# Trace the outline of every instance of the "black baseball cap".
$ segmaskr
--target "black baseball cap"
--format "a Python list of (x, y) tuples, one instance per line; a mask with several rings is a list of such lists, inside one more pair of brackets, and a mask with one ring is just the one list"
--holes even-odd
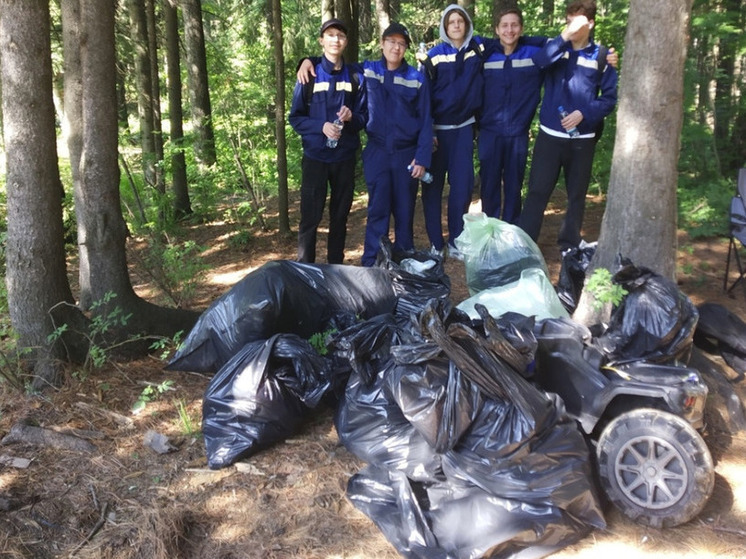
[(322, 36), (327, 29), (331, 27), (337, 28), (347, 35), (347, 27), (342, 21), (338, 19), (333, 18), (328, 20), (323, 23), (320, 29), (319, 36)]
[(408, 31), (405, 26), (397, 22), (392, 22), (384, 31), (381, 38), (385, 38), (392, 35), (400, 35), (404, 37), (407, 43), (407, 47), (411, 45), (411, 39)]

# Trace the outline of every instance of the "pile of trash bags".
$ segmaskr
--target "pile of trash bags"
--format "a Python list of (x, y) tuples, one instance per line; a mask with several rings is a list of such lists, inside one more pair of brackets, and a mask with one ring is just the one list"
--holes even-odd
[[(530, 383), (537, 345), (534, 330), (540, 320), (568, 316), (559, 298), (548, 282), (545, 263), (536, 245), (510, 225), (480, 217), (466, 223), (468, 231), (456, 246), (465, 253), (467, 276), (477, 296), (490, 291), (493, 299), (471, 299), (454, 308), (450, 301), (450, 283), (439, 257), (419, 252), (392, 255), (390, 243), (383, 241), (377, 265), (371, 268), (276, 261), (251, 272), (205, 311), (167, 367), (172, 370), (214, 372), (203, 401), (203, 430), (209, 467), (218, 470), (295, 434), (321, 405), (333, 407), (335, 427), (345, 448), (368, 464), (348, 481), (347, 496), (356, 507), (370, 517), (396, 549), (405, 557), (544, 557), (605, 525), (596, 491), (587, 442), (559, 398)], [(653, 357), (687, 352), (697, 312), (672, 284), (649, 271), (629, 265), (617, 274), (630, 293), (599, 340), (608, 355)], [(524, 288), (523, 281), (534, 281), (535, 289)]]
[[(582, 538), (593, 528), (605, 526), (593, 481), (587, 445), (574, 422), (566, 416), (560, 400), (537, 389), (521, 375), (533, 361), (537, 342), (532, 333), (534, 319), (519, 314), (497, 322), (483, 306), (477, 304), (478, 320), (450, 306), (450, 284), (439, 258), (417, 252), (397, 256), (385, 253), (375, 268), (272, 262), (251, 273), (205, 311), (168, 366), (172, 370), (215, 371), (203, 401), (203, 430), (209, 467), (223, 468), (297, 433), (320, 405), (333, 406), (335, 427), (344, 446), (368, 465), (350, 479), (347, 494), (353, 504), (370, 517), (402, 555), (421, 557), (474, 557), (501, 554), (541, 557)], [(324, 332), (323, 348), (313, 347), (308, 338)]]

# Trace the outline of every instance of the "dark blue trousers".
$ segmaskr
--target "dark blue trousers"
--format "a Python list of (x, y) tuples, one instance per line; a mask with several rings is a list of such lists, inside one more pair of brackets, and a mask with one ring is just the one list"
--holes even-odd
[(596, 138), (579, 139), (559, 138), (540, 131), (535, 143), (528, 185), (528, 192), (518, 224), (534, 241), (538, 240), (543, 220), (544, 212), (557, 183), (561, 169), (564, 174), (568, 200), (566, 212), (557, 240), (561, 250), (578, 246), (581, 240), (581, 231), (585, 207), (585, 199), (591, 176), (592, 166), (596, 143)]
[(499, 219), (512, 224), (517, 223), (521, 210), (521, 190), (525, 175), (528, 150), (528, 135), (505, 137), (489, 131), (481, 130), (478, 141), (478, 149), (480, 164), (481, 199), (482, 210), (487, 216)]
[(382, 235), (388, 237), (391, 215), (394, 219), (394, 235), (393, 250), (398, 251), (409, 251), (414, 249), (413, 223), (418, 181), (412, 178), (407, 168), (414, 157), (415, 148), (399, 150), (391, 153), (369, 141), (362, 154), (364, 174), (368, 190), (368, 204), (364, 248), (362, 259), (363, 266), (374, 266)]
[(447, 175), (450, 189), (447, 206), (448, 239), (451, 245), (463, 230), (463, 215), (468, 212), (474, 187), (473, 138), (473, 130), (471, 125), (451, 130), (437, 130), (438, 147), (433, 156), (430, 170), (434, 178), (431, 184), (422, 183), (422, 200), (426, 230), (431, 244), (440, 251), (444, 245), (442, 226), (442, 198), (445, 181)]

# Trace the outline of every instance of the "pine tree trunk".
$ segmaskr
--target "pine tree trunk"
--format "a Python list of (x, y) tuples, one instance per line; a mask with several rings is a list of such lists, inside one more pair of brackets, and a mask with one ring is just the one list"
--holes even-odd
[(35, 386), (60, 383), (55, 360), (65, 357), (60, 344), (49, 345), (48, 337), (56, 328), (50, 317), (50, 310), (60, 302), (74, 303), (67, 277), (64, 247), (61, 200), (62, 192), (57, 161), (51, 58), (49, 6), (47, 0), (0, 0), (0, 58), (2, 62), (2, 108), (4, 116), (4, 142), (7, 159), (6, 191), (7, 202), (6, 279), (10, 317), (12, 324), (19, 337), (17, 347), (31, 350), (25, 357), (32, 361), (35, 371)]
[[(677, 170), (683, 114), (683, 79), (691, 1), (663, 0), (656, 2), (631, 0), (625, 45), (625, 67), (634, 70), (624, 74), (620, 89), (615, 142), (607, 202), (597, 250), (590, 268), (603, 267), (613, 271), (616, 254), (621, 254), (637, 265), (646, 267), (675, 280), (677, 239)], [(588, 298), (584, 292), (574, 318), (588, 324), (591, 313)]]
[(170, 336), (179, 330), (189, 329), (199, 313), (158, 307), (139, 298), (134, 292), (128, 274), (125, 247), (127, 228), (122, 216), (119, 192), (118, 145), (115, 91), (114, 5), (108, 0), (81, 0), (81, 24), (82, 36), (81, 59), (83, 71), (83, 150), (81, 163), (82, 203), (76, 210), (81, 232), (79, 236), (81, 279), (91, 300), (81, 302), (87, 309), (93, 302), (102, 303), (112, 293), (116, 296), (110, 303), (97, 306), (95, 313), (106, 314), (118, 307), (133, 316), (123, 330), (122, 337), (132, 333), (145, 333)]
[(163, 168), (164, 148), (162, 129), (161, 100), (159, 67), (158, 44), (158, 30), (154, 0), (146, 0), (145, 8), (150, 59), (150, 67), (152, 91), (152, 99), (153, 139), (155, 158), (155, 188), (161, 194), (165, 194), (165, 181)]
[(290, 234), (289, 218), (288, 181), (285, 124), (285, 89), (283, 43), (282, 13), (280, 0), (272, 0), (273, 40), (275, 63), (275, 82), (276, 86), (275, 107), (275, 129), (277, 149), (279, 230), (281, 234)]
[(179, 38), (179, 30), (177, 8), (170, 0), (164, 0), (163, 6), (165, 26), (167, 66), (170, 137), (172, 145), (171, 165), (172, 181), (171, 187), (174, 198), (174, 209), (177, 217), (185, 216), (192, 213), (188, 187), (185, 156), (183, 149), (183, 119), (181, 90), (182, 86), (180, 67)]
[(184, 23), (184, 33), (187, 64), (188, 85), (192, 115), (199, 138), (196, 147), (196, 154), (199, 161), (206, 166), (212, 166), (217, 162), (214, 135), (211, 117), (211, 106), (208, 83), (208, 77), (203, 26), (201, 0), (182, 0), (181, 4)]
[(135, 52), (135, 80), (137, 85), (138, 99), (138, 108), (142, 164), (146, 183), (152, 186), (156, 185), (156, 157), (154, 139), (154, 107), (150, 44), (149, 45), (146, 13), (144, 0), (128, 0), (127, 4), (130, 20), (132, 41)]

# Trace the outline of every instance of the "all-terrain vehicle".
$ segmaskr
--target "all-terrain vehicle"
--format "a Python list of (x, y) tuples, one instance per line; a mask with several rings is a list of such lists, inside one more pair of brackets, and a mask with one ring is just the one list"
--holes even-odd
[(574, 417), (595, 447), (600, 484), (611, 502), (630, 518), (642, 524), (657, 527), (672, 527), (689, 521), (701, 511), (712, 493), (714, 485), (714, 468), (710, 453), (698, 430), (703, 429), (703, 415), (707, 390), (697, 371), (674, 362), (656, 363), (639, 360), (613, 362), (595, 345), (590, 329), (567, 318), (540, 320), (535, 329), (538, 346), (536, 355), (535, 380), (544, 389), (561, 395), (569, 414)]

